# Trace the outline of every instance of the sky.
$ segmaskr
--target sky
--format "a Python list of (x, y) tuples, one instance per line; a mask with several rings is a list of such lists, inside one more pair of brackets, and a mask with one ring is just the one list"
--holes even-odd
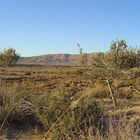
[(109, 50), (112, 40), (119, 39), (125, 39), (128, 45), (135, 46), (140, 46), (140, 0), (0, 0), (0, 50), (5, 48), (12, 47), (16, 49), (18, 53), (22, 56), (33, 56), (47, 54), (69, 53), (74, 54), (79, 53), (78, 47), (76, 45), (78, 42), (80, 45), (86, 53), (92, 52), (105, 51)]

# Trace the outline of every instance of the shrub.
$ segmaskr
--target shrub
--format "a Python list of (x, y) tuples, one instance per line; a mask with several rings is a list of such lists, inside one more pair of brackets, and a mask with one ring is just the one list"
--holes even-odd
[(9, 66), (15, 64), (18, 60), (20, 56), (18, 55), (20, 54), (17, 54), (16, 50), (12, 48), (7, 48), (9, 49), (6, 49), (2, 52), (0, 54), (0, 65), (5, 66)]
[(92, 75), (93, 75), (98, 79), (106, 79), (106, 77), (111, 77), (109, 76), (115, 75), (115, 69), (113, 67), (109, 67), (108, 63), (106, 61), (106, 54), (104, 53), (97, 53), (94, 57), (92, 63)]
[(82, 98), (77, 103), (77, 105), (69, 110), (65, 115), (56, 125), (52, 131), (52, 137), (55, 139), (63, 139), (65, 140), (69, 138), (70, 139), (82, 139), (82, 137), (86, 137), (88, 134), (90, 130), (94, 136), (97, 134), (98, 130), (102, 136), (105, 132), (102, 131), (103, 126), (102, 122), (103, 118), (103, 114), (101, 109), (93, 99), (94, 98), (90, 99)]
[(140, 50), (137, 48), (132, 47), (128, 47), (126, 41), (124, 40), (116, 40), (111, 43), (110, 49), (109, 51), (104, 53), (102, 52), (97, 53), (94, 55), (92, 60), (90, 64), (91, 68), (89, 70), (88, 63), (89, 63), (87, 58), (87, 54), (82, 52), (84, 51), (80, 48), (81, 59), (83, 68), (83, 72), (84, 71), (90, 76), (97, 79), (105, 79), (111, 77), (118, 76), (118, 73), (120, 73), (120, 70), (123, 69), (130, 68), (139, 67), (140, 63)]
[(109, 64), (116, 69), (121, 68), (130, 68), (137, 67), (138, 65), (138, 49), (130, 47), (128, 47), (125, 40), (115, 40), (117, 41), (113, 41), (110, 48), (110, 51), (106, 53), (106, 59)]

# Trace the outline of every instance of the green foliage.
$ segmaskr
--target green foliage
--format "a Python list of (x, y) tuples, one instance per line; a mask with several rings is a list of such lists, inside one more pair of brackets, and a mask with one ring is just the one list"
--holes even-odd
[(18, 60), (20, 56), (18, 55), (20, 54), (17, 54), (16, 50), (12, 48), (7, 48), (9, 49), (4, 49), (4, 51), (2, 52), (0, 52), (0, 65), (5, 66), (9, 66), (15, 64)]
[(93, 60), (91, 64), (92, 68), (92, 73), (89, 75), (95, 75), (93, 76), (99, 79), (104, 79), (106, 78), (118, 76), (118, 74), (121, 74), (121, 69), (131, 68), (138, 67), (140, 62), (140, 58), (139, 49), (130, 47), (128, 47), (125, 41), (126, 40), (115, 40), (117, 41), (113, 41), (112, 43), (109, 51), (105, 53), (97, 53), (93, 58)]
[(115, 77), (117, 73), (116, 69), (114, 67), (110, 66), (108, 62), (107, 63), (106, 53), (100, 53), (102, 52), (95, 54), (91, 63), (91, 70), (92, 68), (90, 76), (91, 74), (93, 77), (97, 79), (102, 79), (100, 80), (104, 79), (104, 80), (108, 77), (114, 76)]
[(106, 55), (107, 58), (106, 58), (109, 64), (116, 69), (123, 68), (130, 68), (137, 67), (138, 65), (138, 57), (137, 50), (136, 48), (128, 47), (125, 40), (115, 40), (117, 41), (113, 41), (111, 45), (109, 53), (108, 51)]

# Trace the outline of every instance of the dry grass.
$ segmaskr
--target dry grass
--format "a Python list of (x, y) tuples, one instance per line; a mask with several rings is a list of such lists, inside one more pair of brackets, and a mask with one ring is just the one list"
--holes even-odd
[[(81, 68), (75, 67), (72, 68), (68, 67), (43, 67), (35, 66), (27, 67), (14, 67), (0, 68), (0, 116), (1, 135), (8, 134), (7, 129), (13, 130), (15, 128), (21, 132), (20, 137), (25, 138), (22, 134), (26, 135), (25, 130), (26, 132), (30, 130), (33, 134), (41, 134), (41, 140), (48, 131), (46, 139), (63, 140), (83, 140), (87, 139), (92, 140), (100, 140), (104, 139), (115, 140), (126, 140), (130, 139), (135, 140), (139, 139), (140, 106), (140, 96), (139, 92), (140, 88), (139, 69), (134, 69), (123, 71), (123, 75), (116, 78), (111, 81), (111, 86), (115, 94), (117, 101), (117, 108), (114, 110), (108, 87), (106, 82), (99, 79), (91, 79), (91, 77), (84, 75), (80, 72)], [(101, 134), (102, 129), (105, 129), (105, 135)], [(95, 106), (93, 99), (97, 101)], [(99, 123), (95, 125), (95, 120)], [(106, 127), (102, 124), (106, 123)]]

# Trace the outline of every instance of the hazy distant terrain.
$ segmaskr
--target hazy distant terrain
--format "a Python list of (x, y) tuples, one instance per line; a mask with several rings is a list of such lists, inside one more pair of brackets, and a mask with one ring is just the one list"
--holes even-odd
[[(23, 64), (41, 64), (56, 65), (72, 66), (78, 66), (80, 64), (80, 60), (81, 58), (80, 54), (48, 54), (46, 55), (35, 56), (29, 57), (21, 57), (18, 62), (18, 63)], [(91, 60), (94, 54), (95, 53), (90, 53), (92, 54), (88, 54), (88, 59)]]

